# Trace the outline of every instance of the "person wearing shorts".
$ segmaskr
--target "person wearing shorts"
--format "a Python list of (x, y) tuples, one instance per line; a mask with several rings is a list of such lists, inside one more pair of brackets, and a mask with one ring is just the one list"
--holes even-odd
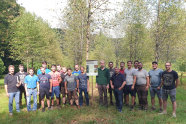
[(66, 75), (64, 82), (65, 80), (65, 92), (67, 93), (68, 97), (68, 101), (69, 101), (71, 106), (73, 106), (73, 101), (75, 101), (77, 108), (80, 108), (79, 103), (77, 92), (78, 91), (79, 93), (79, 88), (78, 90), (79, 85), (78, 82), (76, 86), (76, 76), (72, 74), (72, 69), (70, 68), (68, 68), (67, 73), (67, 77)]
[(45, 96), (46, 96), (48, 108), (49, 111), (51, 109), (50, 104), (50, 94), (52, 91), (52, 82), (51, 77), (50, 75), (45, 73), (45, 68), (41, 67), (41, 70), (42, 74), (38, 75), (40, 87), (38, 88), (40, 88), (39, 92), (40, 90), (41, 104), (42, 108), (42, 112), (46, 111), (45, 110), (44, 104), (44, 100)]
[(52, 84), (52, 88), (51, 103), (51, 109), (53, 109), (54, 105), (54, 94), (56, 96), (56, 100), (57, 106), (59, 109), (61, 108), (59, 104), (60, 90), (60, 84), (62, 80), (61, 77), (60, 73), (57, 71), (56, 70), (56, 65), (52, 65), (51, 68), (51, 72), (49, 72), (50, 76), (51, 76)]
[(162, 91), (163, 107), (163, 112), (159, 114), (167, 114), (167, 100), (169, 95), (171, 100), (171, 101), (173, 105), (173, 109), (172, 116), (175, 117), (176, 117), (176, 89), (179, 83), (178, 75), (177, 72), (171, 69), (171, 64), (170, 62), (166, 62), (165, 65), (166, 70), (162, 73), (162, 80), (161, 84), (158, 88), (158, 89), (162, 88), (160, 87), (163, 86)]
[(155, 107), (155, 96), (157, 93), (157, 96), (159, 100), (160, 112), (162, 112), (162, 88), (158, 89), (156, 89), (160, 86), (161, 82), (161, 77), (163, 70), (158, 68), (158, 64), (155, 60), (153, 63), (152, 61), (152, 67), (153, 69), (149, 71), (150, 84), (150, 88), (151, 102), (152, 106), (151, 109), (153, 110), (157, 109)]
[(131, 104), (132, 102), (131, 107), (131, 111), (134, 107), (135, 97), (135, 93), (136, 95), (134, 88), (132, 91), (133, 79), (135, 71), (132, 67), (132, 61), (128, 61), (127, 64), (128, 68), (126, 69), (125, 70), (126, 83), (125, 87), (126, 97), (126, 104), (129, 105), (129, 93), (131, 96)]

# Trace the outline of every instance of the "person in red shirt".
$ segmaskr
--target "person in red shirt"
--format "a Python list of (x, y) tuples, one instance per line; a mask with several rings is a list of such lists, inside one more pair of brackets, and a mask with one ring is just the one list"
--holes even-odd
[(60, 73), (57, 71), (56, 70), (56, 65), (52, 65), (51, 68), (51, 72), (48, 73), (51, 75), (52, 81), (52, 85), (53, 89), (52, 87), (51, 103), (51, 108), (53, 108), (54, 104), (54, 93), (56, 97), (56, 100), (58, 108), (60, 108), (59, 104), (60, 90), (60, 84), (62, 80), (61, 77)]
[[(125, 62), (120, 62), (120, 71), (119, 72), (125, 76), (124, 73), (125, 75)], [(123, 90), (124, 96), (123, 94), (124, 98), (124, 102), (122, 103), (126, 104), (126, 91), (124, 86)]]

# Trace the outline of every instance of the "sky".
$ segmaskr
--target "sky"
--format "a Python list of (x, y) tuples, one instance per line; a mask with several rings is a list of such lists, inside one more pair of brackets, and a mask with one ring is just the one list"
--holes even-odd
[[(24, 7), (28, 12), (34, 13), (38, 16), (43, 18), (43, 20), (44, 20), (49, 23), (49, 24), (52, 28), (56, 28), (60, 27), (60, 18), (62, 15), (62, 13), (61, 13), (65, 8), (67, 5), (67, 0), (17, 0), (17, 3)], [(109, 2), (108, 8), (111, 9), (109, 12), (104, 14), (104, 18), (108, 21), (118, 12), (121, 10), (121, 2), (124, 0), (109, 0), (110, 4)], [(111, 29), (110, 29), (106, 32), (112, 35), (114, 35), (110, 37), (116, 37), (113, 30)], [(99, 15), (99, 13), (96, 14)]]

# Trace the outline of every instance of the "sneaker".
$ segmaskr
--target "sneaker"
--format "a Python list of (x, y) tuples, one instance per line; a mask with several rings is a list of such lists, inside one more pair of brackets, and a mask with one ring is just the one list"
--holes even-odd
[(14, 115), (12, 114), (14, 113), (9, 113), (10, 116)]
[(48, 107), (48, 110), (51, 110), (51, 107)]
[(45, 108), (42, 108), (42, 112), (45, 112)]
[(115, 104), (113, 102), (109, 102), (111, 103), (109, 104), (113, 106)]
[(176, 118), (176, 113), (173, 113), (172, 116), (174, 118)]
[(122, 113), (122, 110), (118, 109), (119, 112)]
[(167, 114), (168, 113), (164, 111), (158, 114), (163, 115)]
[(130, 109), (130, 111), (134, 110), (134, 106), (131, 106)]
[(51, 104), (51, 110), (55, 109), (54, 108), (53, 104), (52, 106)]
[(153, 106), (152, 105), (151, 110), (155, 111), (153, 110), (155, 110), (157, 109)]
[(160, 113), (164, 111), (163, 110), (161, 107), (159, 110)]

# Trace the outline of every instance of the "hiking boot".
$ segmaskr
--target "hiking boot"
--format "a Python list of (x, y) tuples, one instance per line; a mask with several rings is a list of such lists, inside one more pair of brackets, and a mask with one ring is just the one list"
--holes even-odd
[(42, 108), (42, 112), (45, 112), (45, 108)]
[(172, 113), (172, 117), (175, 118), (176, 118), (176, 113)]
[(164, 111), (163, 110), (161, 107), (159, 110), (160, 113)]
[(162, 112), (158, 114), (163, 115), (167, 114), (167, 112), (165, 111)]

